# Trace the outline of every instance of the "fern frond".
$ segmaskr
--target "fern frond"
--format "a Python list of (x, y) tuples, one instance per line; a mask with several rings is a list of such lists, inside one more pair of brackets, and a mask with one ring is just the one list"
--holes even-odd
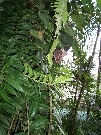
[(55, 9), (56, 7), (55, 12), (55, 17), (57, 29), (56, 30), (55, 35), (59, 35), (59, 32), (62, 28), (63, 25), (63, 28), (66, 22), (68, 17), (67, 8), (67, 0), (56, 0), (56, 2), (54, 4)]
[(54, 50), (55, 50), (58, 43), (58, 39), (59, 38), (55, 39), (49, 53), (47, 56), (48, 62), (51, 69), (53, 63), (52, 59)]
[(53, 53), (56, 48), (56, 47), (58, 43), (58, 36), (60, 35), (60, 31), (62, 28), (63, 27), (64, 27), (68, 17), (67, 8), (67, 0), (56, 0), (56, 2), (55, 2), (53, 7), (55, 7), (55, 13), (56, 27), (57, 27), (55, 33), (55, 37), (57, 37), (54, 41), (49, 53), (47, 57), (48, 58), (48, 62), (50, 66), (51, 68), (53, 63), (52, 61)]

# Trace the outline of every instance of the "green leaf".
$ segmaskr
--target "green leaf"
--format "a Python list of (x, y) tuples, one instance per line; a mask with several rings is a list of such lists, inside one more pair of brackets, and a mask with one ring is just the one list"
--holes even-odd
[(6, 103), (0, 102), (0, 108), (4, 109), (6, 112), (13, 114), (15, 114), (17, 110), (13, 107), (15, 106), (13, 106), (8, 103)]
[(72, 80), (71, 75), (66, 75), (68, 76), (65, 75), (63, 76), (61, 76), (55, 79), (53, 83), (53, 84), (64, 83), (68, 81), (71, 81)]
[(64, 26), (68, 18), (67, 5), (67, 1), (63, 0), (57, 0), (59, 1), (55, 0), (57, 1), (54, 3), (55, 13), (55, 15), (54, 15), (56, 19), (56, 24), (57, 28), (55, 34), (55, 35), (59, 35), (60, 31), (62, 28), (62, 26)]
[(7, 70), (7, 73), (6, 78), (9, 78), (15, 80), (22, 86), (22, 85), (29, 86), (31, 85), (28, 80), (28, 79), (23, 73), (16, 69), (10, 68)]
[(1, 115), (0, 113), (0, 121), (1, 121), (7, 125), (5, 126), (10, 126), (10, 124), (7, 119), (5, 115)]
[(0, 126), (0, 135), (6, 135), (6, 131), (2, 126), (1, 124)]
[(86, 5), (88, 0), (81, 0), (84, 5)]
[(49, 53), (47, 56), (48, 62), (50, 67), (52, 67), (53, 63), (52, 61), (53, 55), (54, 50), (55, 50), (57, 45), (59, 41), (58, 42), (58, 38), (57, 37), (54, 41)]
[(35, 116), (37, 112), (39, 107), (37, 106), (39, 106), (38, 103), (39, 102), (32, 102), (30, 106), (29, 107), (29, 117), (31, 117), (31, 118)]
[(21, 30), (27, 29), (25, 30), (31, 29), (31, 27), (30, 23), (25, 22), (21, 22), (23, 23), (20, 23), (18, 27), (19, 27), (20, 31)]
[(28, 73), (28, 65), (29, 64), (25, 63), (24, 64), (25, 69), (24, 74)]
[(2, 84), (7, 92), (11, 93), (9, 94), (17, 95), (16, 91), (10, 86), (12, 85), (7, 84), (9, 83), (3, 82)]
[(72, 42), (73, 44), (73, 40), (72, 35), (71, 37), (68, 33), (64, 32), (63, 32), (60, 37), (61, 42), (63, 45), (64, 46), (71, 46)]
[(9, 98), (3, 88), (0, 86), (0, 95), (5, 101), (9, 103)]
[(79, 47), (77, 43), (73, 43), (75, 44), (72, 44), (72, 46), (74, 53), (78, 58), (79, 56), (79, 50), (78, 52), (79, 48)]
[(49, 82), (49, 84), (51, 84), (53, 80), (52, 75), (50, 74), (48, 74)]
[(39, 34), (38, 31), (34, 30), (31, 29), (30, 32), (31, 35), (36, 38), (40, 40), (41, 41), (43, 41), (42, 35)]
[(7, 68), (11, 65), (12, 65), (14, 61), (17, 56), (15, 55), (13, 56), (8, 60), (6, 64), (3, 68), (2, 71)]
[(33, 73), (32, 69), (30, 65), (28, 65), (29, 75), (29, 77), (31, 77)]
[(24, 92), (24, 90), (21, 84), (16, 80), (12, 77), (11, 79), (11, 76), (7, 76), (5, 79), (5, 81), (17, 90), (21, 92)]
[(20, 22), (33, 20), (36, 16), (33, 14), (34, 15), (28, 14), (30, 15), (27, 15), (23, 17), (22, 18), (20, 21)]
[(101, 0), (97, 0), (97, 2), (101, 9)]
[(26, 63), (24, 63), (24, 65), (25, 69), (24, 74), (27, 74), (28, 72), (28, 76), (31, 77), (33, 75), (33, 71), (30, 65)]
[(71, 73), (71, 70), (67, 69), (69, 68), (62, 67), (60, 70), (60, 72), (65, 73)]
[[(84, 23), (81, 15), (79, 14), (72, 14), (71, 16), (73, 20), (76, 24), (77, 28), (82, 29), (83, 23)], [(79, 20), (80, 20), (80, 21), (79, 22)]]
[(44, 76), (43, 81), (45, 84), (47, 80), (47, 76)]
[(50, 109), (48, 105), (46, 105), (43, 103), (44, 104), (40, 103), (40, 107), (39, 108), (40, 110), (49, 111), (49, 109)]
[(92, 4), (92, 0), (81, 0), (83, 5), (86, 6), (88, 4), (90, 7)]
[(11, 99), (10, 97), (10, 101), (11, 105), (12, 105), (16, 108), (18, 109), (22, 109), (22, 105), (21, 107), (20, 104), (15, 101), (15, 99)]
[(43, 71), (47, 74), (49, 71), (49, 69), (48, 64), (46, 64), (42, 63), (41, 66)]
[(40, 19), (44, 25), (46, 28), (49, 23), (49, 15), (45, 13), (43, 13), (39, 11), (38, 14), (38, 15)]
[(45, 127), (48, 123), (48, 119), (46, 117), (42, 117), (42, 118), (36, 120), (31, 123), (30, 130), (38, 130), (42, 128), (46, 128)]
[(0, 6), (2, 6), (5, 11), (9, 14), (13, 13), (12, 12), (11, 7), (7, 4), (3, 2), (0, 4)]

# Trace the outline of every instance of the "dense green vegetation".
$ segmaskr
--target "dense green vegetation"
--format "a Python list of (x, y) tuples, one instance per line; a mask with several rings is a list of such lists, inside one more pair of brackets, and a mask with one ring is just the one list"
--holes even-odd
[[(98, 73), (98, 77), (97, 82), (92, 74), (92, 69), (94, 68), (93, 61), (94, 56), (98, 38), (100, 33), (101, 13), (101, 4), (100, 0), (97, 0), (96, 4), (89, 0), (73, 0), (69, 1), (61, 0), (11, 0), (7, 1), (0, 2), (0, 135), (101, 135), (101, 104), (100, 106), (101, 99), (100, 72)], [(96, 40), (94, 44), (94, 48), (92, 54), (89, 58), (86, 57), (86, 53), (83, 49), (85, 45), (87, 36), (91, 36), (92, 31), (96, 29), (97, 33)], [(66, 50), (67, 52), (71, 46), (73, 50), (73, 66), (68, 63), (64, 65), (62, 63), (62, 57), (66, 55)], [(75, 95), (74, 97), (68, 98), (64, 90), (69, 89), (70, 93)], [(100, 71), (100, 64), (99, 66), (99, 71)]]

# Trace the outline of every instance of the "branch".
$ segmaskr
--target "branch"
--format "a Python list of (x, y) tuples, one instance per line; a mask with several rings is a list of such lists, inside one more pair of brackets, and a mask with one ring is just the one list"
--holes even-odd
[(15, 127), (15, 115), (14, 115), (11, 123), (10, 128), (7, 134), (8, 135), (9, 135), (14, 131)]
[(78, 101), (77, 99), (77, 104), (76, 104), (74, 117), (73, 122), (71, 129), (71, 135), (75, 134), (74, 133), (74, 128), (75, 126), (77, 113), (80, 102), (80, 101), (82, 97), (83, 91), (84, 93), (85, 83), (83, 83), (79, 96)]
[(89, 64), (87, 65), (90, 65), (93, 60), (95, 53), (96, 48), (99, 35), (100, 31), (100, 25), (99, 23), (98, 27), (96, 39), (93, 50), (92, 54), (93, 55), (89, 57)]

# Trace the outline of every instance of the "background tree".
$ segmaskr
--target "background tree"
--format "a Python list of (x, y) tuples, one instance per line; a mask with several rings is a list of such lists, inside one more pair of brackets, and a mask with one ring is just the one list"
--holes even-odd
[[(48, 135), (56, 135), (63, 134), (68, 135), (95, 134), (100, 135), (99, 126), (100, 128), (100, 119), (101, 115), (99, 110), (100, 108), (97, 98), (90, 96), (94, 91), (97, 96), (100, 100), (100, 88), (96, 84), (91, 72), (92, 67), (93, 57), (95, 53), (96, 43), (99, 35), (100, 27), (100, 8), (101, 4), (98, 0), (98, 5), (94, 6), (94, 3), (85, 0), (77, 1), (72, 0), (69, 2), (62, 0), (46, 0), (48, 1), (38, 0), (31, 1), (25, 0), (11, 0), (7, 1), (0, 2), (0, 28), (1, 26), (0, 35), (0, 103), (0, 134), (3, 135)], [(97, 36), (92, 55), (87, 60), (86, 54), (83, 50), (87, 36), (96, 28), (98, 28)], [(74, 56), (74, 66), (70, 69), (68, 63), (64, 66), (61, 64), (62, 58), (66, 53), (65, 51), (68, 51), (71, 46), (73, 48)], [(75, 94), (75, 98), (67, 98), (63, 90), (69, 87), (73, 88)], [(83, 119), (79, 118), (78, 111), (83, 111), (88, 116)], [(66, 110), (66, 116), (63, 111), (64, 107)], [(84, 102), (83, 104), (81, 103), (82, 97)], [(94, 103), (92, 106), (92, 102)]]

